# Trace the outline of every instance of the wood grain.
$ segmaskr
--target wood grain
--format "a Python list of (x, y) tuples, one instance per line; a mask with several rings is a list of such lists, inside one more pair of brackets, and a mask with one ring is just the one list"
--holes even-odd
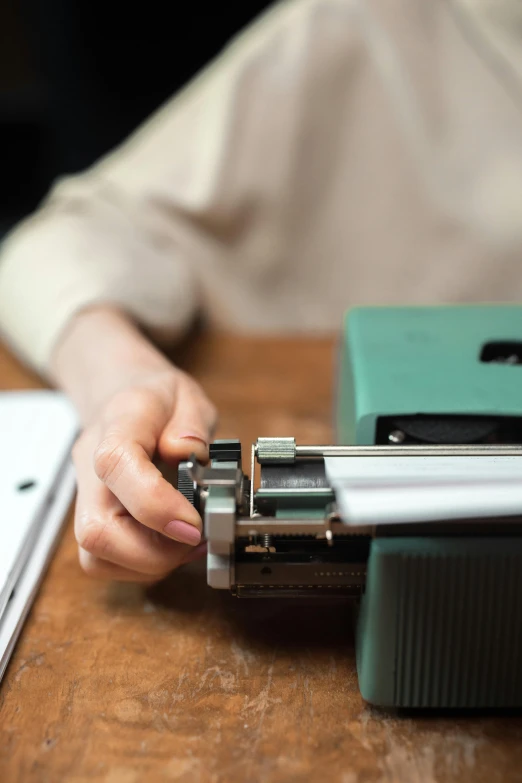
[[(0, 781), (26, 783), (175, 781), (196, 783), (365, 782), (409, 783), (522, 781), (522, 722), (519, 716), (402, 716), (371, 708), (363, 703), (358, 691), (349, 608), (343, 603), (325, 604), (239, 599), (206, 588), (202, 564), (187, 566), (153, 589), (91, 581), (79, 571), (73, 535), (69, 525), (32, 611), (0, 689)], [(199, 337), (191, 349), (180, 352), (176, 359), (199, 378), (221, 410), (220, 436), (238, 436), (247, 444), (260, 435), (294, 435), (302, 442), (330, 441), (334, 340), (247, 339), (223, 335)], [(34, 386), (39, 383), (0, 348), (0, 387), (5, 388)]]

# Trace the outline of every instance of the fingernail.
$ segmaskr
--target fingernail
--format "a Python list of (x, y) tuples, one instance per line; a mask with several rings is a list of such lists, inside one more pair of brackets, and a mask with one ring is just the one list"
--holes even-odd
[(163, 530), (164, 534), (179, 542), (195, 546), (201, 541), (201, 534), (195, 526), (181, 520), (173, 520), (168, 523)]
[(187, 432), (189, 433), (183, 433), (176, 436), (176, 439), (182, 440), (187, 439), (200, 441), (202, 443), (207, 447), (207, 440), (200, 435), (193, 433)]

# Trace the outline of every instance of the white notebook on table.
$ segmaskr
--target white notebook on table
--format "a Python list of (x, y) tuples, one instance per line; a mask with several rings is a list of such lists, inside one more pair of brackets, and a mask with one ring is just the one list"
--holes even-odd
[(19, 392), (0, 392), (0, 677), (2, 676), (17, 638), (34, 598), (71, 502), (75, 488), (74, 473), (70, 459), (71, 448), (78, 428), (76, 416), (72, 407), (63, 395), (49, 391), (23, 391)]

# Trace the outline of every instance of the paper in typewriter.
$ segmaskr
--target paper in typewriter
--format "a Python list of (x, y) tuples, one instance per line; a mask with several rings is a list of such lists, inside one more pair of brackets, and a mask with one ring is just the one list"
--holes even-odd
[(330, 457), (325, 459), (327, 477), (335, 493), (341, 516), (345, 524), (357, 526), (423, 522), (522, 515), (522, 456), (459, 456), (455, 457), (429, 456), (382, 456), (378, 457)]

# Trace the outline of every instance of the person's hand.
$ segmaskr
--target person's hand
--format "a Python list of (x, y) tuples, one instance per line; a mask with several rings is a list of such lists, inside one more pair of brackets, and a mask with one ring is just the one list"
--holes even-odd
[[(156, 454), (166, 463), (177, 463), (193, 454), (204, 463), (208, 458), (208, 446), (216, 421), (216, 411), (199, 386), (192, 378), (172, 365), (121, 317), (110, 313), (87, 314), (75, 327), (59, 352), (56, 375), (60, 372), (87, 425), (73, 448), (78, 488), (75, 515), (75, 530), (81, 566), (91, 576), (119, 580), (153, 582), (167, 575), (170, 571), (203, 553), (205, 544), (201, 542), (201, 520), (196, 510), (163, 476), (152, 460)], [(98, 360), (85, 348), (74, 370), (75, 353), (69, 352), (96, 339), (95, 330), (102, 326), (107, 347), (96, 347), (102, 359)], [(91, 377), (96, 379), (86, 391), (85, 385)], [(85, 372), (85, 365), (91, 369), (98, 372)]]
[(74, 447), (73, 456), (77, 472), (78, 490), (75, 517), (75, 534), (79, 545), (80, 563), (86, 572), (95, 576), (116, 579), (149, 581), (163, 577), (176, 567), (194, 557), (201, 549), (201, 520), (196, 510), (161, 474), (151, 460), (156, 451), (165, 462), (176, 462), (188, 458), (192, 452), (202, 461), (208, 460), (208, 442), (215, 423), (215, 411), (197, 384), (185, 374), (174, 369), (137, 380), (129, 387), (115, 394), (103, 407), (96, 418), (84, 431)]

